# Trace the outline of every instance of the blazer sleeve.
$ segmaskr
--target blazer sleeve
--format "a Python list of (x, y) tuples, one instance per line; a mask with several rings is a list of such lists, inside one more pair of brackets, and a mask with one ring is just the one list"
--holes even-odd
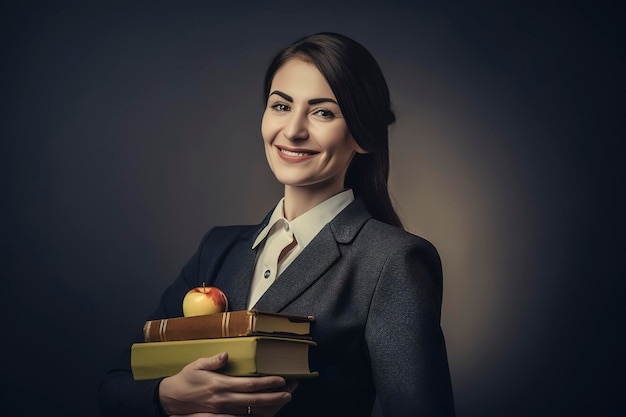
[[(110, 369), (99, 384), (98, 391), (98, 398), (101, 412), (101, 416), (130, 417), (157, 417), (164, 416), (158, 397), (158, 387), (162, 378), (150, 380), (138, 381), (133, 379), (130, 362), (130, 346), (134, 343), (143, 341), (143, 332), (139, 324), (136, 335), (122, 352), (118, 352), (112, 359)], [(196, 284), (203, 261), (206, 256), (206, 243), (213, 232), (209, 231), (203, 238), (197, 251), (186, 264), (177, 278), (164, 292), (156, 309), (147, 319), (182, 316), (181, 300), (189, 289)]]
[(378, 396), (385, 416), (411, 415), (449, 417), (455, 415), (449, 368), (444, 338), (440, 323), (440, 316), (442, 296), (442, 270), (440, 258), (435, 248), (428, 241), (412, 235), (392, 245), (378, 246), (389, 248), (373, 296), (366, 326), (366, 341), (371, 357), (372, 370)]

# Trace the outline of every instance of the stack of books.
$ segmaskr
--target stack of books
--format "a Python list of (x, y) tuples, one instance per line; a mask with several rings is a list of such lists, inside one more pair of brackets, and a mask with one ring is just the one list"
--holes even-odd
[(316, 377), (318, 373), (310, 370), (308, 357), (309, 348), (316, 345), (311, 336), (310, 327), (313, 317), (264, 312), (256, 310), (242, 310), (201, 316), (166, 318), (147, 321), (143, 329), (145, 342), (133, 344), (131, 348), (131, 366), (134, 379), (139, 380), (158, 378), (176, 374), (185, 366), (198, 358), (212, 356), (221, 352), (228, 352), (228, 363), (216, 372), (234, 376), (250, 376), (279, 375), (289, 379)]

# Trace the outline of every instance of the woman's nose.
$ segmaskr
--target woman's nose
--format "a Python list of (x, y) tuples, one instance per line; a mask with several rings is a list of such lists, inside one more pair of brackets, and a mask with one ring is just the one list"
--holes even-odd
[(301, 115), (296, 113), (292, 113), (289, 117), (289, 119), (283, 129), (283, 134), (287, 139), (291, 141), (304, 140), (308, 138), (307, 120), (305, 115)]

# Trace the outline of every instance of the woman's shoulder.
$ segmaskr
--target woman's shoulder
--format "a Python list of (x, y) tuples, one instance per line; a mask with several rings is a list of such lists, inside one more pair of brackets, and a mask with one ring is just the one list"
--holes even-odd
[(371, 217), (364, 225), (362, 230), (363, 236), (369, 239), (374, 239), (380, 247), (385, 247), (391, 250), (397, 249), (403, 247), (416, 247), (429, 252), (437, 254), (437, 250), (433, 243), (425, 237), (418, 235), (399, 227), (388, 224)]
[(375, 218), (369, 213), (362, 200), (356, 199), (330, 223), (335, 237), (339, 243), (357, 242), (362, 247), (367, 247), (379, 253), (404, 251), (417, 249), (438, 258), (438, 254), (434, 245), (425, 238), (396, 226), (386, 223)]
[(256, 225), (221, 225), (210, 228), (205, 234), (201, 242), (214, 241), (229, 240), (248, 239), (258, 231), (262, 227), (258, 224)]
[(390, 225), (375, 219), (371, 219), (364, 224), (361, 238), (375, 242), (370, 248), (372, 258), (377, 258), (391, 265), (404, 265), (410, 269), (423, 268), (428, 272), (436, 289), (441, 293), (443, 274), (442, 260), (436, 247), (430, 240), (395, 226)]
[(263, 227), (267, 224), (270, 218), (272, 211), (271, 211), (265, 215), (265, 216), (261, 222), (256, 224), (242, 224), (220, 225), (214, 226), (206, 232), (203, 238), (203, 242), (209, 239), (239, 239), (237, 238), (247, 239), (259, 233)]

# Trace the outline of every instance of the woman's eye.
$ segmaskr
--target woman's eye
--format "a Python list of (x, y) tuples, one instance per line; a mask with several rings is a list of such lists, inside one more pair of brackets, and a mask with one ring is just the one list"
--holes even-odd
[(281, 103), (277, 103), (272, 106), (272, 108), (276, 111), (281, 112), (285, 112), (289, 110), (289, 106), (286, 105)]
[(313, 112), (314, 115), (319, 116), (323, 118), (329, 118), (327, 119), (334, 118), (335, 114), (331, 111), (326, 109), (319, 109)]

